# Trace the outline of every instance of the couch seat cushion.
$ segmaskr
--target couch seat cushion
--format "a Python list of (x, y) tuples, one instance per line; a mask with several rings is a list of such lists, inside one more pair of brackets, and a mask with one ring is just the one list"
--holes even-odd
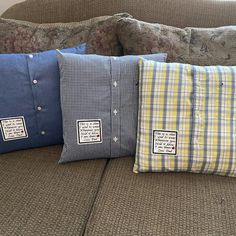
[(0, 235), (25, 235), (82, 235), (94, 201), (98, 188), (102, 174), (106, 165), (106, 160), (90, 161), (85, 161), (64, 165), (58, 165), (58, 160), (62, 149), (60, 145), (51, 147), (17, 152), (9, 154), (0, 155)]
[(132, 169), (134, 161), (132, 157), (110, 160), (102, 180), (97, 197), (86, 228), (85, 235), (89, 236), (96, 235), (151, 235), (161, 235), (165, 236), (172, 235), (234, 235), (236, 231), (236, 180), (233, 178), (208, 175), (179, 173), (163, 174), (164, 173), (144, 174), (140, 174), (136, 175), (132, 173)]

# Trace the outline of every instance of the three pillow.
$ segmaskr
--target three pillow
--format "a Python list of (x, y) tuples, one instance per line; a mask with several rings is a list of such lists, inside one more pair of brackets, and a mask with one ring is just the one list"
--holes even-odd
[[(62, 122), (60, 102), (60, 86), (59, 69), (57, 59), (57, 52), (53, 50), (41, 53), (27, 54), (0, 54), (0, 141), (0, 153), (8, 152), (23, 149), (45, 146), (62, 143)], [(77, 47), (61, 50), (64, 52), (79, 54), (84, 54), (86, 50), (85, 43)]]
[[(216, 66), (194, 66), (190, 64), (203, 65), (236, 65), (236, 50), (235, 45), (236, 27), (232, 26), (206, 29), (188, 27), (184, 29), (139, 21), (131, 18), (129, 14), (118, 14), (111, 17), (99, 17), (78, 23), (38, 24), (0, 18), (0, 53), (25, 52), (33, 52), (55, 48), (61, 48), (71, 46), (83, 41), (87, 42), (88, 52), (103, 55), (122, 55), (122, 44), (125, 54), (146, 54), (167, 51), (169, 62), (190, 63), (188, 64), (165, 64), (167, 54), (158, 54), (139, 56), (109, 57), (93, 55), (81, 56), (76, 54), (85, 54), (85, 44), (72, 48), (63, 50), (58, 55), (61, 76), (61, 107), (60, 103), (58, 64), (55, 51), (31, 54), (0, 54), (0, 153), (29, 148), (45, 146), (63, 143), (61, 109), (62, 105), (64, 147), (59, 163), (72, 161), (99, 158), (110, 158), (134, 155), (136, 150), (134, 172), (149, 172), (184, 171), (236, 176), (235, 146), (236, 140), (234, 133), (235, 119), (236, 67)], [(139, 116), (138, 113), (138, 86), (140, 82), (139, 105)], [(140, 78), (138, 81), (138, 59), (139, 61)], [(138, 136), (137, 133), (137, 115), (138, 117)]]
[(165, 25), (148, 23), (129, 18), (123, 18), (118, 21), (117, 28), (117, 33), (120, 41), (124, 49), (124, 54), (138, 54), (136, 55), (163, 52), (168, 53), (168, 61), (173, 62), (178, 62), (204, 66), (209, 65), (236, 65), (236, 49), (235, 45), (236, 33), (236, 26), (230, 26), (215, 28), (193, 28), (189, 27), (182, 29)]
[(138, 130), (136, 155), (134, 168), (134, 172), (147, 172), (186, 171), (198, 173), (207, 173), (231, 176), (236, 176), (236, 138), (235, 134), (236, 120), (236, 108), (235, 104), (236, 92), (236, 67), (214, 66), (204, 67), (173, 63), (169, 64), (150, 61), (140, 60), (140, 81)]
[[(63, 126), (64, 148), (60, 159), (60, 163), (86, 159), (105, 158), (135, 155), (138, 105), (138, 56), (113, 57), (109, 57), (94, 55), (83, 55), (83, 56), (64, 53), (58, 54), (61, 76), (61, 102), (63, 118)], [(164, 62), (166, 59), (166, 54), (145, 55), (144, 58)]]

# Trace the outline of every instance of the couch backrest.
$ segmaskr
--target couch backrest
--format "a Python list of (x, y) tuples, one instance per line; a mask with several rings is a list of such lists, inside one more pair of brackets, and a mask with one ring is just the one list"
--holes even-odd
[(110, 15), (121, 12), (127, 12), (139, 19), (150, 22), (156, 22), (181, 27), (191, 26), (196, 27), (211, 27), (236, 24), (236, 1), (228, 0), (26, 0), (26, 1), (15, 5), (7, 10), (2, 16), (6, 18), (11, 18), (41, 23), (64, 22), (79, 21), (102, 15)]

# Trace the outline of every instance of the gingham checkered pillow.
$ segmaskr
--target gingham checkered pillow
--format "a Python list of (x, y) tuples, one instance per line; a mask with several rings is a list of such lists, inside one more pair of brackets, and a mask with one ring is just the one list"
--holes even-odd
[(177, 64), (159, 63), (140, 59), (140, 79), (139, 112), (138, 131), (136, 157), (134, 168), (134, 172), (147, 172), (186, 171), (198, 173), (209, 173), (230, 176), (236, 176), (236, 114), (236, 67), (216, 66), (203, 67), (184, 64)]

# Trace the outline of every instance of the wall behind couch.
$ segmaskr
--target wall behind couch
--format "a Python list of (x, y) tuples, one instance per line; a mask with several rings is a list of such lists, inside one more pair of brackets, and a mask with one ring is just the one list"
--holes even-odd
[(0, 15), (7, 9), (11, 6), (15, 4), (16, 3), (22, 2), (25, 0), (0, 0)]

